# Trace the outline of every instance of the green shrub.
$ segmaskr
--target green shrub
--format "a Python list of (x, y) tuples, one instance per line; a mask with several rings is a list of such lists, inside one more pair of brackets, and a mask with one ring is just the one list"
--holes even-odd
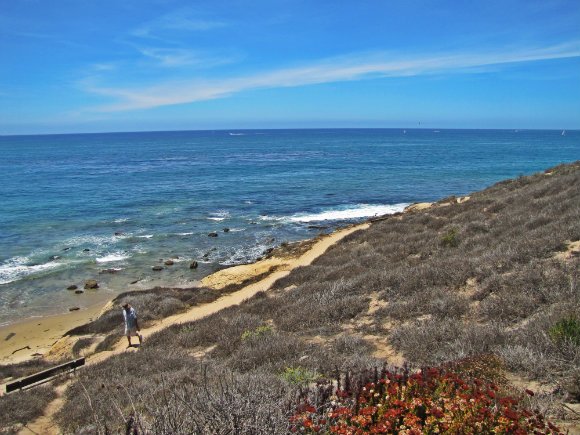
[(314, 382), (322, 376), (317, 373), (313, 372), (307, 369), (300, 367), (287, 367), (281, 375), (282, 379), (291, 384), (298, 385), (304, 385), (309, 383)]
[(256, 338), (273, 332), (272, 327), (267, 325), (257, 327), (255, 330), (252, 331), (248, 330), (244, 331), (241, 337), (242, 340), (246, 340)]
[(458, 234), (456, 229), (452, 228), (441, 238), (441, 244), (445, 247), (457, 247), (459, 244), (459, 239)]
[(554, 325), (549, 329), (549, 334), (553, 341), (557, 343), (565, 341), (570, 341), (576, 345), (580, 345), (580, 320), (574, 316), (569, 316), (571, 317), (561, 319)]

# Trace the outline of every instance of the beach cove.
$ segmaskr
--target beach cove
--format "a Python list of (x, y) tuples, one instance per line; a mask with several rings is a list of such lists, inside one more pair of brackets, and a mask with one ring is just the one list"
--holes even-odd
[[(574, 159), (579, 154), (576, 130), (564, 136), (555, 131), (382, 129), (317, 129), (309, 130), (261, 130), (128, 133), (0, 137), (3, 158), (0, 164), (0, 195), (4, 201), (0, 214), (0, 325), (67, 312), (71, 308), (84, 309), (113, 298), (123, 291), (140, 290), (156, 287), (193, 287), (204, 277), (220, 269), (255, 261), (275, 246), (307, 239), (375, 216), (401, 211), (408, 204), (468, 193), (505, 178), (531, 173), (547, 166)], [(66, 289), (74, 285), (81, 291), (88, 279), (98, 280), (99, 289), (78, 294)], [(195, 260), (199, 265), (195, 270), (188, 267)]]
[[(230, 285), (238, 285), (252, 281), (257, 281), (232, 294), (219, 299), (215, 302), (197, 307), (164, 319), (143, 331), (145, 337), (170, 325), (193, 320), (229, 306), (237, 304), (250, 297), (259, 291), (266, 291), (274, 281), (288, 274), (294, 268), (307, 265), (323, 253), (330, 246), (352, 232), (365, 228), (369, 225), (365, 223), (342, 229), (325, 236), (320, 236), (315, 239), (302, 242), (305, 246), (296, 252), (280, 256), (276, 255), (249, 264), (230, 267), (211, 274), (201, 280), (201, 285), (218, 291)], [(108, 300), (94, 303), (86, 308), (63, 314), (29, 319), (25, 321), (0, 327), (0, 336), (5, 337), (0, 353), (0, 364), (14, 364), (34, 358), (44, 358), (52, 362), (73, 357), (71, 351), (76, 339), (66, 340), (65, 334), (74, 328), (96, 319), (112, 306), (112, 301)], [(119, 324), (119, 335), (122, 335), (121, 320)], [(144, 311), (148, 307), (138, 307)], [(124, 349), (124, 340), (120, 346)]]

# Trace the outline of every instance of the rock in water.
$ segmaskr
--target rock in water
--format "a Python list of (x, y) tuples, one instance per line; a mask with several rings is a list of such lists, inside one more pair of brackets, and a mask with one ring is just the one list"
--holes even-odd
[(226, 227), (227, 228), (223, 228), (223, 232), (226, 233), (227, 233), (231, 230), (230, 229)]
[(160, 271), (164, 269), (162, 266), (156, 265), (157, 266), (153, 266), (152, 269), (154, 271)]
[(170, 266), (174, 264), (174, 261), (172, 260), (166, 260), (164, 263), (165, 265)]
[(218, 233), (216, 232), (211, 232), (207, 235), (210, 237), (218, 237)]
[(67, 290), (77, 290), (78, 288), (78, 286), (76, 285), (71, 285), (67, 287)]
[(85, 281), (84, 289), (95, 289), (99, 288), (99, 286), (96, 280), (92, 279)]
[(192, 261), (190, 264), (189, 268), (192, 269), (196, 269), (198, 266), (198, 262), (196, 261)]

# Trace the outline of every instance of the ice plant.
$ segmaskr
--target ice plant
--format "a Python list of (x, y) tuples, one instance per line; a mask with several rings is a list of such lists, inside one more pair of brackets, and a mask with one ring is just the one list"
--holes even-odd
[(506, 434), (552, 434), (561, 433), (557, 427), (543, 419), (542, 415), (526, 410), (516, 398), (501, 394), (498, 387), (491, 382), (469, 377), (441, 368), (430, 368), (416, 373), (384, 371), (378, 379), (369, 381), (355, 392), (337, 388), (334, 394), (315, 406), (306, 402), (300, 405), (290, 420), (292, 431), (309, 434), (318, 433), (347, 435), (391, 433), (400, 434), (421, 434), (444, 433), (481, 434), (485, 433)]

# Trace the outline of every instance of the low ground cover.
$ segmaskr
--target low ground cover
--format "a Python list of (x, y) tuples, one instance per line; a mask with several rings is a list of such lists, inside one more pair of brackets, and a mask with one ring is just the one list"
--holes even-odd
[[(580, 240), (580, 163), (557, 167), (547, 173), (506, 181), (474, 194), (464, 203), (449, 199), (420, 212), (400, 214), (373, 221), (369, 229), (349, 235), (309, 266), (300, 268), (246, 302), (189, 324), (172, 326), (150, 337), (139, 352), (115, 356), (79, 375), (79, 381), (67, 391), (67, 401), (56, 417), (66, 434), (87, 430), (97, 433), (126, 432), (128, 425), (150, 433), (215, 433), (286, 434), (303, 385), (335, 377), (335, 373), (381, 367), (387, 355), (381, 352), (375, 337), (389, 343), (413, 368), (440, 367), (448, 362), (491, 354), (500, 359), (506, 371), (544, 387), (526, 399), (540, 415), (561, 419), (575, 418), (561, 403), (580, 401), (580, 347), (575, 340), (577, 320), (580, 316), (580, 256), (567, 253), (571, 243)], [(510, 404), (507, 415), (487, 392), (495, 390), (487, 383), (477, 386), (473, 377), (455, 379), (448, 371), (433, 376), (437, 386), (466, 390), (496, 425), (515, 421), (525, 430), (524, 408)], [(372, 406), (385, 410), (393, 405), (385, 396)], [(445, 396), (453, 403), (461, 403), (461, 396)]]
[[(474, 360), (465, 360), (438, 367), (425, 368), (414, 373), (406, 369), (376, 371), (359, 374), (354, 385), (347, 374), (335, 384), (321, 383), (303, 398), (290, 420), (290, 432), (313, 434), (317, 433), (350, 435), (372, 433), (419, 434), (444, 433), (480, 434), (488, 433), (501, 434), (553, 434), (564, 433), (539, 412), (530, 410), (530, 404), (525, 395), (510, 396), (502, 384), (488, 379), (476, 377), (469, 369)], [(487, 372), (499, 374), (493, 358), (480, 358), (474, 362), (480, 365), (493, 361)], [(527, 395), (534, 396), (533, 391), (526, 390)]]

